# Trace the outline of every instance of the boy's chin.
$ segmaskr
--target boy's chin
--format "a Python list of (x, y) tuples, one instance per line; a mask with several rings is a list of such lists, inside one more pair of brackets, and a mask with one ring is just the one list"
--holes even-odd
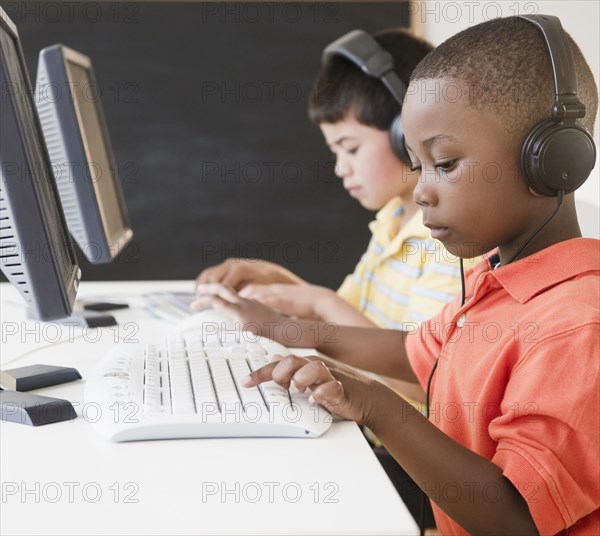
[(471, 243), (464, 243), (442, 242), (443, 245), (447, 252), (451, 254), (452, 256), (464, 259), (472, 259), (482, 255), (488, 252), (491, 248), (488, 249), (482, 248), (477, 244)]
[(386, 203), (378, 203), (371, 200), (364, 200), (358, 199), (359, 202), (361, 206), (367, 210), (374, 211), (378, 211), (384, 207)]

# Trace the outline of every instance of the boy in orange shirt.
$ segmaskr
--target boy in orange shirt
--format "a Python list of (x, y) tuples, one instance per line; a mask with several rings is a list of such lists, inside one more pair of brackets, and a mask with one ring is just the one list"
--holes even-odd
[[(452, 253), (467, 259), (498, 248), (466, 275), (464, 294), (414, 333), (339, 326), (335, 342), (325, 342), (332, 335), (311, 322), (298, 322), (304, 335), (297, 346), (314, 346), (340, 362), (292, 356), (281, 357), (250, 375), (245, 384), (249, 386), (271, 379), (286, 387), (293, 382), (299, 390), (310, 389), (313, 400), (339, 415), (367, 425), (432, 500), (438, 528), (442, 534), (541, 534), (600, 535), (599, 400), (600, 311), (599, 240), (581, 238), (572, 191), (586, 179), (595, 162), (595, 148), (590, 135), (597, 109), (598, 91), (581, 51), (553, 17), (495, 19), (461, 32), (430, 53), (415, 70), (403, 110), (406, 143), (415, 167), (421, 170), (421, 180), (414, 195), (434, 236)], [(207, 301), (242, 322), (278, 322), (269, 335), (286, 344), (282, 328), (289, 320), (227, 288), (215, 287)], [(422, 416), (387, 387), (338, 362), (369, 368), (377, 373), (419, 382), (429, 391), (429, 420)]]

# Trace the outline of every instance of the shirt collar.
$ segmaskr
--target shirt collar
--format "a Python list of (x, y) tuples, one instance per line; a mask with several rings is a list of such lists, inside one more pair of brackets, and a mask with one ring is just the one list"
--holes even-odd
[(373, 235), (377, 235), (380, 238), (387, 237), (387, 244), (394, 243), (394, 246), (402, 243), (408, 238), (415, 238), (426, 239), (430, 238), (430, 231), (423, 224), (423, 215), (420, 209), (399, 229), (398, 220), (404, 209), (404, 203), (400, 197), (395, 197), (388, 202), (384, 207), (380, 209), (376, 215), (376, 219), (368, 225)]
[(488, 271), (511, 296), (522, 304), (549, 288), (557, 285), (562, 282), (587, 272), (600, 272), (600, 240), (588, 238), (576, 238), (554, 244), (534, 254), (494, 270), (488, 258), (498, 251), (491, 252), (474, 270), (478, 272)]

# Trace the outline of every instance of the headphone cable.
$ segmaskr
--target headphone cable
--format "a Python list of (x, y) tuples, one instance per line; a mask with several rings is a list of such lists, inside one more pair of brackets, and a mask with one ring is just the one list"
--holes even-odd
[[(439, 363), (439, 359), (440, 355), (439, 354), (435, 361), (428, 378), (426, 389), (426, 408), (425, 415), (427, 420), (429, 420), (430, 408), (430, 390), (433, 377)], [(420, 520), (420, 535), (424, 536), (425, 530), (425, 514), (427, 495), (421, 488)], [(459, 261), (461, 285), (461, 309), (465, 303), (465, 282), (463, 258), (459, 256)]]
[(558, 211), (562, 203), (564, 195), (564, 191), (558, 191), (557, 196), (557, 202), (555, 207), (553, 210), (537, 229), (534, 230), (530, 235), (511, 257), (506, 264), (509, 264), (515, 260), (523, 251), (530, 243), (537, 234), (551, 221)]

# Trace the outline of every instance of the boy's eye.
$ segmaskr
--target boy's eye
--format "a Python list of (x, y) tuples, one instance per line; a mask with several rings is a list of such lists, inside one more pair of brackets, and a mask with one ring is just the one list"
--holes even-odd
[(456, 166), (457, 162), (457, 160), (450, 160), (448, 161), (435, 163), (434, 166), (436, 169), (440, 169), (445, 172), (449, 172), (453, 170)]
[(351, 155), (354, 155), (358, 151), (358, 147), (352, 147), (354, 148), (350, 148), (346, 149), (346, 152)]
[(418, 164), (411, 164), (410, 168), (409, 168), (411, 172), (421, 172), (422, 166)]

